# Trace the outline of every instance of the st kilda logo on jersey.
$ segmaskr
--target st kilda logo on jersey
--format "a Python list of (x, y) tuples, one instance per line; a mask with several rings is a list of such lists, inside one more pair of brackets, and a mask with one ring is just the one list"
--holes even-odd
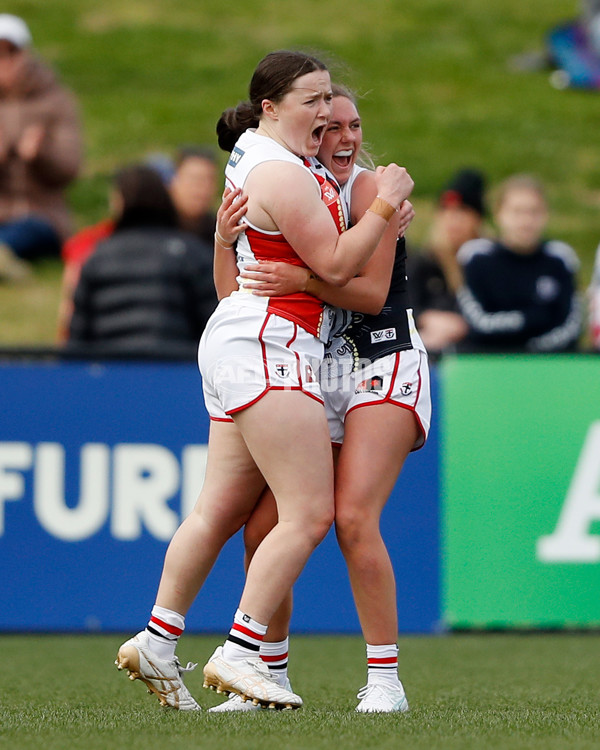
[(375, 391), (379, 391), (383, 390), (383, 378), (377, 375), (370, 378), (364, 380), (360, 382), (356, 388), (355, 393), (361, 393)]
[(287, 378), (289, 375), (289, 365), (287, 364), (276, 364), (275, 366), (275, 370), (277, 374), (280, 378)]

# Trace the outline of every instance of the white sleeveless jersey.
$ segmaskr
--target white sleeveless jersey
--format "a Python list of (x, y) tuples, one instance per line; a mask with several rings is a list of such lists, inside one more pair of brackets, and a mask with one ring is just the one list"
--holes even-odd
[[(300, 158), (270, 138), (248, 130), (237, 141), (225, 170), (226, 183), (229, 188), (243, 188), (250, 172), (258, 165), (270, 161), (281, 161), (295, 164), (309, 172), (314, 179), (323, 201), (328, 208), (339, 232), (346, 228), (344, 213), (337, 189), (324, 178), (311, 172), (307, 161)], [(279, 231), (268, 231), (255, 226), (244, 218), (247, 229), (239, 235), (236, 248), (238, 269), (242, 270), (247, 264), (265, 260), (280, 261), (303, 267), (307, 266)], [(278, 297), (264, 298), (266, 307), (274, 313), (293, 321), (323, 340), (327, 338), (325, 329), (329, 327), (329, 317), (322, 302), (313, 296), (302, 292)], [(241, 290), (233, 294), (245, 294)]]

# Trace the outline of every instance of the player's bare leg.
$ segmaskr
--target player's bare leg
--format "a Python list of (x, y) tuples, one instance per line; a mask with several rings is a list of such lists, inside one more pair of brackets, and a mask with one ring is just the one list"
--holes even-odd
[(336, 532), (340, 548), (345, 558), (357, 611), (368, 650), (375, 651), (380, 647), (395, 667), (391, 682), (388, 674), (373, 677), (370, 670), (368, 683), (359, 694), (361, 701), (357, 710), (381, 710), (371, 707), (371, 702), (387, 702), (391, 693), (390, 710), (407, 710), (408, 706), (401, 683), (397, 679), (397, 657), (391, 657), (386, 651), (395, 652), (398, 632), (395, 578), (391, 562), (380, 531), (380, 516), (404, 463), (418, 436), (417, 423), (412, 411), (390, 404), (359, 407), (346, 416), (344, 442), (339, 454), (336, 472)]
[[(202, 491), (193, 511), (183, 522), (171, 541), (166, 555), (154, 612), (159, 608), (166, 613), (165, 619), (175, 621), (183, 628), (184, 617), (202, 585), (223, 545), (245, 522), (264, 487), (264, 480), (251, 457), (239, 432), (233, 423), (211, 422), (206, 477)], [(118, 668), (127, 670), (131, 679), (140, 679), (158, 698), (161, 704), (181, 710), (196, 710), (200, 708), (183, 683), (183, 673), (196, 667), (190, 663), (183, 668), (175, 655), (177, 636), (165, 641), (159, 633), (149, 631), (150, 623), (148, 628), (127, 641), (119, 649), (116, 661)], [(161, 621), (162, 626), (173, 634), (175, 627)]]
[[(245, 568), (247, 572), (251, 560), (260, 544), (278, 521), (277, 505), (273, 494), (270, 488), (266, 487), (244, 528)], [(289, 636), (289, 628), (293, 607), (293, 597), (291, 589), (287, 594), (270, 621), (264, 642), (275, 642), (282, 641)]]
[[(288, 678), (287, 667), (289, 643), (289, 630), (293, 606), (292, 591), (289, 591), (269, 623), (260, 651), (261, 658), (267, 665), (273, 677), (284, 687), (291, 690), (291, 684)], [(244, 527), (245, 567), (246, 571), (257, 548), (278, 520), (276, 502), (271, 490), (267, 487)], [(212, 712), (219, 713), (228, 712), (244, 712), (260, 710), (260, 706), (244, 700), (237, 693), (232, 693), (227, 701), (208, 710)]]
[(255, 461), (276, 499), (278, 522), (259, 546), (251, 560), (240, 608), (260, 622), (269, 623), (278, 607), (300, 573), (313, 550), (322, 540), (333, 522), (333, 470), (328, 429), (323, 406), (313, 399), (297, 391), (273, 391), (256, 404), (238, 415), (236, 421)]
[(168, 548), (156, 601), (158, 605), (185, 614), (190, 607), (226, 541), (242, 527), (252, 511), (265, 486), (265, 481), (251, 456), (239, 431), (233, 423), (211, 421), (206, 472), (204, 484), (194, 509), (177, 530)]
[[(235, 624), (223, 648), (218, 649), (204, 669), (206, 684), (226, 692), (237, 692), (244, 698), (251, 686), (258, 703), (267, 703), (252, 686), (252, 676), (237, 678), (234, 669), (236, 660), (249, 662), (244, 655), (257, 641), (262, 641), (267, 625), (300, 573), (310, 555), (326, 534), (333, 520), (333, 472), (327, 424), (322, 404), (297, 391), (272, 391), (251, 407), (236, 415), (235, 420), (257, 465), (275, 495), (279, 520), (259, 546), (249, 565), (246, 583), (237, 614), (241, 619), (237, 629)], [(302, 704), (300, 698), (288, 691), (289, 700), (275, 699), (269, 705), (296, 707)], [(255, 663), (251, 666), (256, 672), (259, 666)]]

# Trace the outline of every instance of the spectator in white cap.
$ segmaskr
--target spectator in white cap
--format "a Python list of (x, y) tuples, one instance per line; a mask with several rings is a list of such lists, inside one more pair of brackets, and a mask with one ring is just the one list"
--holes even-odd
[(81, 128), (75, 100), (72, 94), (59, 83), (53, 71), (30, 51), (32, 39), (27, 25), (20, 17), (0, 13), (0, 280), (19, 280), (30, 273), (29, 261), (44, 256), (59, 256), (62, 242), (71, 231), (69, 210), (64, 196), (65, 187), (77, 176), (81, 161)]
[(30, 45), (32, 40), (29, 29), (24, 21), (19, 17), (9, 14), (0, 14), (0, 34), (2, 39), (9, 42), (15, 47), (21, 49)]

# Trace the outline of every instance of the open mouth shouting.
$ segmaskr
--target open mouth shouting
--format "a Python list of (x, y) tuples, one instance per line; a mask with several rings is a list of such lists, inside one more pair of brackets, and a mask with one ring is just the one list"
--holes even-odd
[(326, 125), (324, 124), (317, 127), (312, 131), (311, 136), (314, 143), (317, 147), (320, 147), (324, 133), (325, 133)]
[(340, 150), (334, 153), (332, 157), (333, 162), (341, 169), (346, 169), (351, 166), (354, 153), (353, 149), (349, 148), (349, 149)]

